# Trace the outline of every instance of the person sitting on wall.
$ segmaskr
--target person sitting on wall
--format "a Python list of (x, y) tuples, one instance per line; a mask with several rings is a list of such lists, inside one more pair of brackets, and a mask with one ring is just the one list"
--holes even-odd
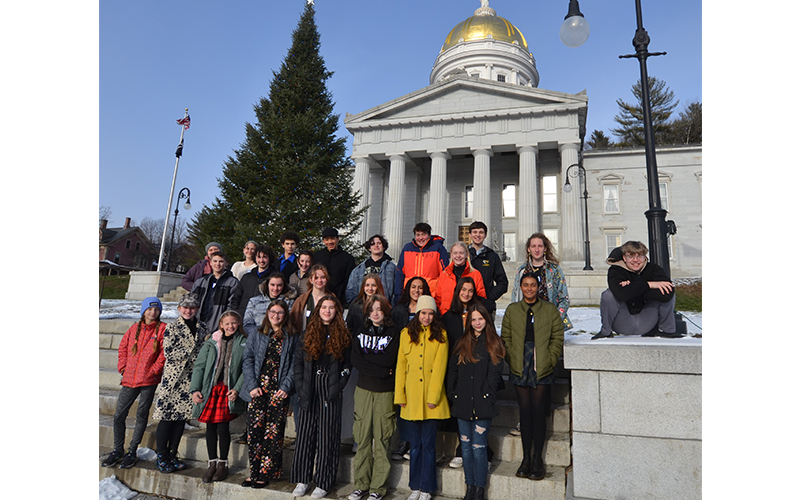
[(676, 332), (676, 327), (674, 310), (675, 302), (674, 286), (664, 270), (656, 264), (647, 261), (648, 248), (640, 241), (628, 241), (620, 247), (613, 249), (606, 262), (610, 265), (607, 276), (609, 288), (602, 293), (600, 305), (601, 319), (601, 331), (591, 339), (607, 338), (612, 336), (612, 332), (622, 335), (640, 335), (644, 337), (680, 338), (682, 334)]

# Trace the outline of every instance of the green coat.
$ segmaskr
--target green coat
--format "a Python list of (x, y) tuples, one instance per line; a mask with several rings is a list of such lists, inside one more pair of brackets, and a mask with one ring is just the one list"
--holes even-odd
[[(192, 418), (197, 419), (201, 414), (211, 392), (214, 382), (214, 375), (219, 351), (218, 344), (222, 335), (221, 331), (217, 330), (212, 337), (204, 342), (195, 361), (190, 386), (190, 395), (199, 390), (204, 398), (203, 402), (194, 405)], [(229, 389), (240, 392), (244, 382), (243, 369), (243, 357), (246, 341), (245, 335), (240, 332), (234, 335), (232, 349), (232, 356), (227, 377)], [(247, 405), (239, 396), (235, 401), (229, 404), (229, 410), (233, 413), (241, 415), (246, 412)]]
[[(533, 306), (534, 319), (534, 331), (537, 378), (541, 379), (551, 374), (554, 370), (560, 356), (564, 340), (564, 326), (557, 308), (551, 303), (542, 300), (538, 300)], [(509, 304), (503, 317), (501, 335), (507, 350), (506, 358), (511, 372), (518, 376), (522, 376), (525, 338), (528, 305), (523, 301)]]

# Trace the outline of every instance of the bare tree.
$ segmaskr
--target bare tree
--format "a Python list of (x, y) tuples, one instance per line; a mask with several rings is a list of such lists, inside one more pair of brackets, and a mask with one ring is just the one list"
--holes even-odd
[(112, 211), (110, 207), (106, 206), (100, 206), (99, 209), (99, 220), (109, 220), (112, 214)]

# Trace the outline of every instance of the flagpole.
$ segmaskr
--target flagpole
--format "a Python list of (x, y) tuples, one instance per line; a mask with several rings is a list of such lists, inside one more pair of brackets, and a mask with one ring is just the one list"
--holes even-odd
[[(176, 159), (172, 181), (167, 208), (164, 227), (162, 235), (162, 240), (157, 269), (157, 273), (161, 271), (164, 258), (167, 231), (174, 192), (179, 163), (180, 159), (180, 155), (176, 153)], [(182, 149), (184, 134), (187, 127), (181, 123), (181, 133), (179, 145), (179, 149)], [(184, 121), (188, 116), (188, 108), (185, 108)]]

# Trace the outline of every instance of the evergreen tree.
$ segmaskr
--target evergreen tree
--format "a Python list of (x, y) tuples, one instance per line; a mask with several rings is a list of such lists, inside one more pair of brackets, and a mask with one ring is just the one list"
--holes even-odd
[[(621, 126), (612, 130), (612, 133), (620, 138), (617, 146), (641, 146), (645, 145), (644, 134), (644, 122), (642, 102), (642, 92), (641, 79), (630, 89), (636, 98), (635, 103), (631, 104), (624, 102), (621, 98), (616, 100), (621, 112), (613, 119)], [(654, 139), (656, 144), (663, 144), (667, 142), (670, 130), (669, 119), (678, 102), (674, 100), (674, 92), (670, 90), (664, 81), (654, 77), (648, 77), (650, 93), (650, 99)]]
[(688, 104), (684, 110), (680, 112), (679, 117), (674, 120), (670, 125), (670, 132), (669, 139), (671, 144), (683, 144), (702, 143), (702, 103), (695, 101)]
[(590, 140), (586, 144), (592, 149), (608, 149), (616, 146), (611, 142), (609, 138), (605, 135), (603, 131), (595, 129), (592, 133)]
[(327, 90), (326, 81), (332, 76), (319, 52), (320, 38), (314, 18), (314, 6), (308, 3), (292, 36), (292, 44), (278, 72), (274, 72), (268, 98), (262, 97), (254, 107), (257, 122), (245, 124), (245, 140), (225, 162), (222, 179), (218, 179), (221, 194), (210, 207), (205, 207), (197, 213), (190, 227), (190, 234), (197, 245), (202, 247), (209, 241), (220, 242), (233, 260), (241, 257), (238, 251), (248, 239), (277, 246), (280, 235), (286, 230), (296, 231), (302, 239), (301, 246), (307, 248), (319, 246), (322, 229), (329, 226), (339, 229), (345, 247), (348, 236), (358, 230), (362, 213), (356, 210), (359, 198), (351, 193), (352, 173), (350, 160), (346, 156), (346, 138), (337, 138), (338, 116), (333, 114), (332, 94)]

